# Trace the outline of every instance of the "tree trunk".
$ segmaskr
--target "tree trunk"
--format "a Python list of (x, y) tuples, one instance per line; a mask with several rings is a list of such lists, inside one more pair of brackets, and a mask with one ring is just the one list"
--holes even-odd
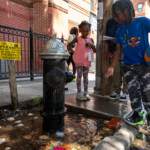
[[(111, 86), (110, 87), (112, 80), (112, 78), (106, 79), (105, 76), (107, 70), (110, 64), (108, 54), (108, 47), (105, 41), (103, 41), (102, 57), (102, 69), (101, 78), (102, 76), (101, 85), (101, 95), (109, 95), (111, 93), (112, 89), (110, 88)], [(107, 20), (112, 17), (112, 8), (113, 0), (104, 0), (104, 6), (103, 4), (104, 8), (103, 27), (103, 35), (105, 35), (106, 25)]]

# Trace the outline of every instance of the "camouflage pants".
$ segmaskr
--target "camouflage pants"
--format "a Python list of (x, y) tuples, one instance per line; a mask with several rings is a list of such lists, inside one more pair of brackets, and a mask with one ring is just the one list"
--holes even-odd
[(145, 64), (135, 65), (131, 65), (123, 64), (123, 66), (122, 66), (124, 71), (126, 80), (128, 87), (129, 96), (131, 101), (131, 106), (134, 111), (141, 111), (142, 109), (142, 102), (144, 106), (144, 107), (149, 114), (150, 112), (150, 66), (148, 66)]

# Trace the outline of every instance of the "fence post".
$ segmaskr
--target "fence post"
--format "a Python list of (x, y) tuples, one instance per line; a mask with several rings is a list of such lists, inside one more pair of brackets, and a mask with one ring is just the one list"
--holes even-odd
[(30, 80), (33, 81), (34, 79), (34, 75), (33, 62), (33, 31), (31, 26), (29, 31), (30, 33)]

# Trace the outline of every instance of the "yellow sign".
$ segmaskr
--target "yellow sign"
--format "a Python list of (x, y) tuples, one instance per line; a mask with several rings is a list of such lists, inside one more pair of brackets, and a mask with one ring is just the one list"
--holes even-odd
[(19, 43), (15, 43), (7, 42), (0, 41), (0, 59), (5, 60), (21, 60), (21, 55), (20, 50), (21, 52), (20, 45)]

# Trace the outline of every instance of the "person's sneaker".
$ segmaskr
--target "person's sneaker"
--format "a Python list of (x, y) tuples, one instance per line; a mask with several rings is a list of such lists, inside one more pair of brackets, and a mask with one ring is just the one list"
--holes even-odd
[(146, 115), (147, 123), (147, 131), (150, 132), (150, 114), (147, 113)]
[(84, 95), (87, 100), (90, 100), (91, 98), (88, 93), (85, 93)]
[(84, 97), (88, 100), (92, 99), (91, 98), (88, 93), (87, 91), (85, 92), (84, 93)]
[(123, 93), (120, 98), (120, 101), (127, 101), (127, 95), (124, 93)]
[(143, 114), (136, 111), (134, 111), (130, 117), (125, 119), (124, 120), (124, 121), (133, 126), (139, 125), (143, 125), (144, 123), (144, 121)]
[(110, 97), (112, 99), (119, 99), (120, 98), (120, 94), (115, 92), (111, 94)]
[(78, 100), (82, 100), (83, 101), (87, 100), (84, 96), (82, 92), (78, 92), (80, 93), (77, 93), (76, 98)]

